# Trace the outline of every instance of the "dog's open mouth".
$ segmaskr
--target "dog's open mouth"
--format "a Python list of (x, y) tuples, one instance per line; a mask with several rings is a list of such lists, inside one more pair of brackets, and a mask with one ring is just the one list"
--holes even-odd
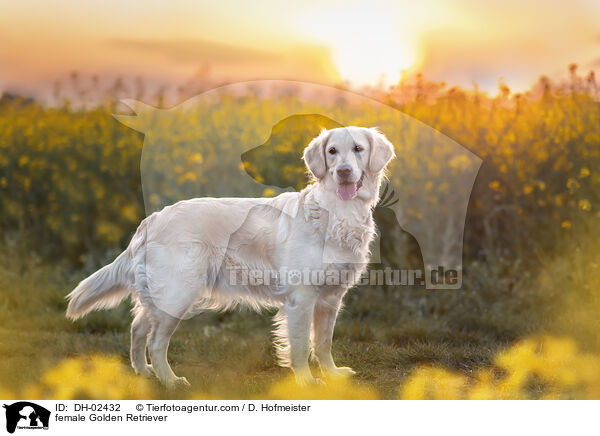
[(336, 192), (338, 196), (341, 200), (351, 200), (356, 196), (357, 192), (362, 186), (364, 175), (364, 171), (359, 179), (359, 180), (353, 183), (347, 183), (339, 184)]

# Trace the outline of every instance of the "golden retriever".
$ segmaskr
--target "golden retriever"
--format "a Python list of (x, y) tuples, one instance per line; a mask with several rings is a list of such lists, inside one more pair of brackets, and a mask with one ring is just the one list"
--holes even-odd
[[(166, 386), (188, 384), (185, 378), (176, 376), (168, 363), (167, 352), (170, 339), (181, 320), (195, 310), (222, 310), (242, 303), (258, 310), (264, 307), (278, 307), (275, 319), (275, 344), (280, 364), (291, 367), (299, 384), (315, 381), (308, 365), (310, 351), (316, 358), (325, 376), (347, 376), (355, 373), (351, 368), (336, 366), (331, 355), (332, 338), (335, 322), (345, 294), (356, 282), (368, 264), (369, 246), (376, 232), (371, 212), (379, 200), (379, 191), (385, 167), (394, 156), (393, 146), (379, 130), (359, 127), (343, 127), (323, 131), (305, 147), (303, 158), (313, 180), (302, 192), (285, 193), (273, 198), (198, 198), (179, 202), (151, 215), (142, 221), (126, 250), (111, 263), (85, 279), (67, 296), (69, 303), (66, 316), (74, 320), (93, 310), (113, 307), (130, 294), (134, 305), (134, 318), (131, 328), (131, 363), (137, 373), (148, 375), (153, 372)], [(352, 273), (349, 280), (335, 279), (347, 270)], [(147, 363), (146, 349), (152, 364)]]

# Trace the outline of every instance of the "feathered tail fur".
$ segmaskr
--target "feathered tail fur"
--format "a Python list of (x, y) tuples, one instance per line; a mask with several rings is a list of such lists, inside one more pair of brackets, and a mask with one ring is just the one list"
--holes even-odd
[(117, 305), (130, 294), (132, 284), (130, 276), (130, 271), (131, 259), (128, 249), (120, 255), (110, 264), (97, 271), (79, 283), (77, 287), (66, 297), (69, 301), (68, 307), (66, 313), (67, 317), (74, 320), (82, 317), (92, 310), (111, 308)]

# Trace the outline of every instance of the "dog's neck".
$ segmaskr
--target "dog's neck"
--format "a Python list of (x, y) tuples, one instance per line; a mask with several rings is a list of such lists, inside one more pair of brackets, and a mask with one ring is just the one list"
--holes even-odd
[[(326, 244), (331, 243), (335, 246), (350, 251), (354, 256), (354, 262), (365, 262), (364, 253), (368, 251), (368, 247), (375, 234), (375, 226), (372, 215), (373, 209), (377, 202), (378, 198), (373, 199), (368, 195), (358, 195), (350, 200), (342, 200), (328, 187), (324, 183), (317, 182), (307, 187), (302, 193), (304, 200), (304, 218), (313, 224), (315, 231), (323, 237)], [(371, 190), (376, 188), (377, 198), (379, 191), (379, 181), (375, 180), (376, 184), (370, 185)]]

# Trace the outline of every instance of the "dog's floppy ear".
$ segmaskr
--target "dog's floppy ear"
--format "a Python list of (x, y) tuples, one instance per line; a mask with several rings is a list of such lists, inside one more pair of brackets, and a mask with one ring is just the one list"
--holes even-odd
[(316, 179), (322, 179), (326, 174), (325, 148), (329, 135), (329, 131), (323, 129), (320, 134), (320, 135), (313, 139), (305, 149), (304, 152), (303, 158), (307, 167)]
[(369, 159), (369, 170), (374, 173), (381, 171), (389, 162), (394, 156), (395, 158), (394, 148), (391, 142), (381, 133), (375, 128), (369, 129), (370, 135), (370, 143), (371, 147)]

